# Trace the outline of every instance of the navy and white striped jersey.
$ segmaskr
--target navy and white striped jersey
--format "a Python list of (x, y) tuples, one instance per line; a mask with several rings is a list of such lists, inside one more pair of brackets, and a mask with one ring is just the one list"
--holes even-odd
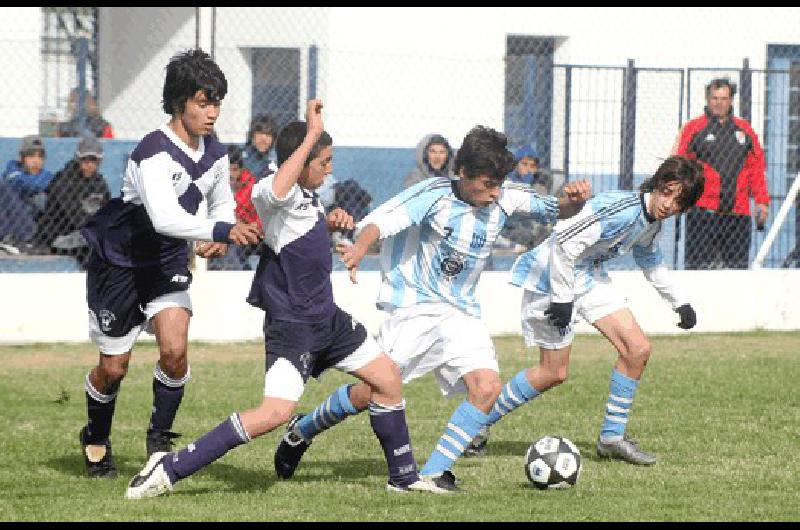
[[(234, 211), (235, 204), (231, 193), (227, 150), (212, 136), (201, 137), (197, 151), (190, 148), (165, 125), (143, 137), (129, 157), (123, 181), (120, 197), (112, 199), (91, 217), (81, 232), (99, 257), (114, 265), (133, 268), (188, 262), (188, 240), (211, 240), (227, 243), (230, 230), (235, 220)], [(205, 199), (208, 205), (207, 219), (197, 215), (199, 205)]]
[(379, 207), (360, 222), (359, 227), (372, 223), (378, 227), (383, 240), (380, 257), (382, 281), (377, 304), (378, 308), (387, 310), (428, 302), (447, 302), (472, 315), (480, 316), (480, 307), (475, 295), (475, 287), (493, 246), (509, 215), (516, 211), (530, 212), (541, 223), (554, 223), (558, 214), (558, 202), (556, 198), (539, 196), (530, 186), (507, 183), (503, 185), (498, 202), (485, 207), (473, 207), (457, 197), (456, 182), (446, 178), (433, 178), (422, 181), (405, 190)]
[(552, 302), (569, 302), (592, 288), (596, 277), (608, 278), (603, 265), (605, 261), (631, 252), (636, 264), (643, 269), (647, 279), (675, 309), (686, 302), (669, 280), (668, 274), (658, 242), (663, 223), (649, 216), (645, 207), (650, 195), (633, 191), (608, 191), (596, 195), (588, 200), (580, 212), (571, 218), (559, 221), (548, 239), (533, 249), (519, 256), (511, 269), (511, 283), (531, 291), (552, 295)]
[(335, 311), (330, 275), (332, 270), (332, 257), (329, 232), (325, 221), (324, 208), (316, 193), (302, 188), (296, 184), (283, 199), (276, 197), (272, 190), (274, 174), (262, 179), (254, 185), (251, 196), (257, 212), (263, 224), (265, 243), (247, 300), (250, 304), (263, 309), (272, 320), (308, 323), (320, 322), (332, 316)]

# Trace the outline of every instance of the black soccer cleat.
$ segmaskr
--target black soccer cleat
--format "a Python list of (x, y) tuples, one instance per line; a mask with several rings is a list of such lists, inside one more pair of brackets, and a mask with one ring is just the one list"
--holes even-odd
[(174, 444), (172, 440), (182, 436), (181, 434), (163, 430), (150, 430), (147, 432), (146, 443), (148, 458), (157, 452), (172, 452), (173, 446)]
[(598, 457), (621, 460), (637, 465), (652, 465), (656, 463), (657, 459), (656, 455), (646, 452), (641, 449), (636, 441), (630, 438), (625, 437), (622, 439), (611, 442), (603, 442), (599, 437), (596, 446)]
[(96, 445), (87, 443), (86, 439), (87, 435), (87, 426), (83, 426), (79, 433), (79, 439), (82, 449), (87, 476), (91, 478), (104, 478), (113, 479), (117, 477), (117, 469), (113, 457), (110, 439), (106, 439), (105, 443)]
[(451, 471), (447, 470), (438, 475), (431, 475), (427, 477), (429, 479), (440, 489), (452, 492), (460, 490), (455, 475)]
[(288, 479), (292, 477), (303, 455), (312, 442), (307, 441), (300, 435), (299, 430), (295, 430), (295, 426), (304, 415), (299, 414), (292, 417), (287, 426), (286, 431), (282, 437), (275, 454), (274, 461), (274, 465), (276, 473), (281, 479)]

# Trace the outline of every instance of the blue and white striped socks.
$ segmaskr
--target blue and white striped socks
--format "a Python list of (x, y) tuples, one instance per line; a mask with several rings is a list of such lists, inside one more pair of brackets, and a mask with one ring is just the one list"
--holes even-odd
[(488, 416), (464, 399), (448, 421), (447, 427), (420, 473), (423, 475), (436, 476), (451, 468), (454, 463), (461, 455), (483, 425), (487, 424)]
[(609, 398), (606, 407), (606, 413), (601, 429), (600, 437), (601, 441), (606, 442), (617, 441), (623, 438), (634, 396), (639, 382), (624, 375), (616, 369), (612, 369)]
[(504, 386), (493, 407), (489, 414), (488, 425), (492, 425), (501, 419), (502, 417), (541, 394), (529, 382), (526, 375), (526, 368), (518, 373)]
[(348, 417), (359, 413), (352, 404), (349, 398), (349, 389), (351, 385), (343, 385), (336, 390), (309, 414), (302, 417), (297, 423), (296, 428), (305, 440), (309, 441), (318, 434), (341, 422)]

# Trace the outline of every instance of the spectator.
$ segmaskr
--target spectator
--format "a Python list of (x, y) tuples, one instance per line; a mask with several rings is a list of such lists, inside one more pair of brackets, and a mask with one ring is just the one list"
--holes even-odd
[(44, 208), (46, 198), (45, 191), (53, 176), (51, 172), (43, 167), (45, 156), (45, 151), (42, 140), (38, 135), (30, 135), (23, 138), (19, 153), (19, 160), (9, 161), (4, 172), (1, 180), (5, 181), (33, 210), (34, 216), (38, 216)]
[(404, 177), (403, 188), (408, 188), (417, 183), (432, 177), (452, 176), (453, 151), (447, 140), (442, 136), (438, 134), (428, 134), (420, 140), (416, 148), (416, 167)]
[(31, 206), (24, 202), (15, 190), (5, 180), (0, 180), (0, 255), (8, 254), (15, 255), (20, 253), (20, 247), (34, 235), (36, 228), (36, 224)]
[[(553, 227), (537, 222), (533, 217), (522, 212), (516, 212), (510, 216), (496, 244), (497, 248), (511, 249), (517, 252), (523, 252), (536, 246), (548, 236)], [(552, 175), (539, 169), (540, 159), (537, 152), (528, 144), (517, 149), (515, 153), (515, 167), (508, 177), (509, 182), (528, 186), (540, 195), (554, 195)]]
[(248, 170), (255, 178), (256, 182), (264, 177), (274, 173), (277, 169), (275, 162), (269, 158), (269, 153), (273, 146), (277, 131), (277, 125), (274, 119), (268, 114), (258, 114), (252, 120), (247, 136), (246, 146), (243, 155), (244, 168)]
[[(80, 91), (74, 88), (70, 93), (68, 100), (68, 110), (71, 118), (66, 122), (59, 124), (57, 132), (57, 136), (62, 137), (76, 137), (92, 135), (99, 138), (114, 138), (113, 130), (109, 122), (102, 117), (100, 110), (93, 96), (84, 90), (85, 104), (83, 113), (81, 113), (79, 107)], [(84, 123), (80, 124), (83, 117)]]
[(83, 266), (89, 253), (88, 244), (79, 231), (89, 217), (101, 208), (110, 198), (109, 188), (99, 169), (103, 156), (103, 149), (100, 141), (93, 137), (86, 137), (79, 143), (74, 157), (57, 173), (47, 188), (47, 201), (33, 240), (34, 248), (43, 247), (47, 253), (51, 248), (57, 253), (75, 256)]
[(737, 88), (727, 78), (719, 78), (711, 81), (706, 87), (706, 101), (705, 114), (688, 122), (681, 131), (674, 153), (696, 159), (702, 163), (706, 182), (704, 192), (695, 207), (686, 213), (685, 269), (727, 268), (744, 269), (748, 268), (751, 239), (750, 197), (755, 198), (758, 230), (763, 229), (767, 221), (769, 197), (766, 184), (764, 155), (757, 136), (746, 120), (732, 115), (732, 100)]
[[(237, 221), (248, 223), (257, 223), (259, 229), (263, 229), (262, 222), (258, 216), (252, 201), (251, 194), (256, 178), (243, 165), (243, 150), (235, 145), (229, 145), (227, 149), (230, 172), (230, 184), (235, 202), (235, 216)], [(258, 245), (239, 245), (231, 247), (226, 255), (212, 259), (208, 263), (207, 270), (252, 270), (249, 261), (250, 256), (257, 254)]]

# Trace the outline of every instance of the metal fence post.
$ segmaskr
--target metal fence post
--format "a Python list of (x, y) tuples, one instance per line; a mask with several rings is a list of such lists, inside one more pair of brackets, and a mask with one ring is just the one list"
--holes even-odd
[(740, 75), (740, 116), (750, 123), (752, 115), (752, 71), (749, 66), (749, 58), (743, 58), (743, 66)]
[(308, 50), (308, 88), (307, 86), (308, 94), (308, 99), (312, 99), (316, 98), (317, 90), (317, 76), (318, 54), (318, 46), (312, 44)]
[(621, 120), (621, 142), (619, 188), (628, 190), (633, 188), (633, 178), (635, 142), (636, 108), (636, 70), (633, 59), (629, 59), (627, 67), (624, 72)]

